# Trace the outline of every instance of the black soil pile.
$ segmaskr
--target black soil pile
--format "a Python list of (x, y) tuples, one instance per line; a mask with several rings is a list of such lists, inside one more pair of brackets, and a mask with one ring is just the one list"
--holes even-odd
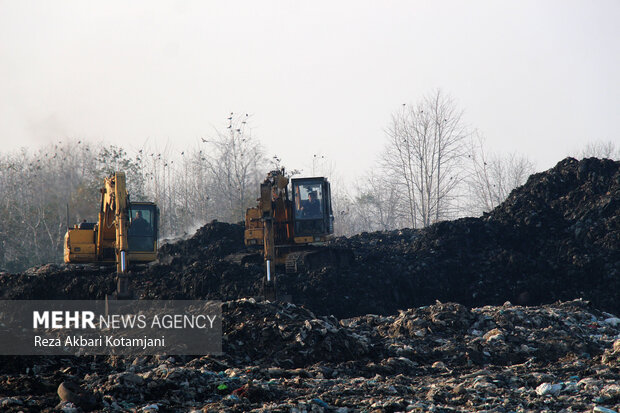
[(568, 157), (548, 171), (531, 176), (525, 185), (514, 190), (503, 204), (482, 218), (468, 218), (438, 223), (424, 230), (402, 230), (383, 233), (362, 234), (346, 239), (338, 239), (333, 244), (353, 249), (356, 255), (356, 266), (346, 270), (329, 268), (292, 278), (284, 277), (287, 290), (301, 302), (319, 312), (329, 312), (341, 316), (370, 313), (391, 313), (398, 309), (426, 305), (436, 300), (458, 302), (467, 306), (500, 305), (506, 301), (527, 306), (582, 297), (602, 309), (616, 313), (620, 312), (620, 301), (617, 293), (620, 289), (620, 162), (592, 158), (579, 161)]
[[(439, 223), (426, 229), (371, 233), (333, 240), (333, 247), (352, 249), (356, 260), (347, 268), (326, 267), (278, 278), (282, 294), (291, 294), (293, 303), (257, 301), (263, 272), (260, 262), (241, 266), (229, 257), (243, 251), (243, 226), (213, 222), (201, 228), (190, 239), (162, 245), (157, 263), (132, 270), (132, 284), (137, 297), (159, 299), (203, 298), (223, 300), (223, 354), (219, 356), (77, 357), (0, 356), (0, 411), (18, 412), (138, 411), (142, 412), (211, 411), (298, 412), (495, 411), (620, 411), (620, 319), (613, 315), (620, 313), (620, 162), (594, 159), (568, 159), (548, 171), (533, 176), (501, 205), (486, 216)], [(19, 274), (0, 273), (0, 299), (98, 299), (114, 290), (114, 266), (48, 264)]]
[[(592, 158), (578, 161), (569, 157), (547, 171), (531, 176), (525, 185), (514, 190), (503, 204), (484, 217), (442, 222), (421, 230), (406, 229), (388, 232), (365, 233), (332, 241), (334, 247), (352, 249), (356, 260), (345, 269), (327, 266), (293, 275), (280, 274), (279, 287), (282, 293), (291, 295), (294, 303), (304, 305), (316, 314), (349, 317), (366, 314), (394, 314), (397, 310), (432, 304), (436, 300), (459, 303), (469, 307), (500, 305), (507, 301), (522, 305), (534, 305), (583, 297), (602, 310), (620, 314), (620, 273), (620, 162)], [(261, 264), (238, 265), (226, 257), (244, 250), (242, 225), (213, 222), (201, 228), (189, 239), (161, 246), (159, 263), (133, 272), (133, 284), (138, 296), (145, 298), (179, 299), (202, 298), (228, 300), (259, 295), (263, 269)], [(113, 290), (112, 268), (106, 267), (51, 265), (32, 269), (21, 275), (0, 275), (0, 293), (3, 298), (36, 299), (55, 298), (100, 298)]]

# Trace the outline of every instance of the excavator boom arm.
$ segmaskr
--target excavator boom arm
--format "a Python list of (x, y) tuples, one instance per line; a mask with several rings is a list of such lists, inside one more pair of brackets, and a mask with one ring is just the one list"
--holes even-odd
[(125, 176), (124, 172), (117, 172), (115, 175), (116, 184), (114, 188), (115, 202), (116, 236), (117, 272), (120, 274), (126, 272), (127, 264), (127, 253), (129, 249), (127, 236), (128, 224), (128, 193), (127, 193)]

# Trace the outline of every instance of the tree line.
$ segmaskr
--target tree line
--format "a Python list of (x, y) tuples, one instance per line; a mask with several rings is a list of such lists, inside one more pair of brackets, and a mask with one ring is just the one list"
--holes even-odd
[[(118, 170), (126, 171), (131, 201), (154, 201), (160, 208), (160, 237), (169, 238), (191, 232), (208, 221), (241, 222), (247, 208), (256, 204), (259, 187), (267, 171), (282, 166), (278, 156), (267, 157), (260, 140), (253, 135), (250, 115), (230, 113), (223, 127), (184, 150), (146, 146), (132, 151), (122, 147), (74, 140), (59, 141), (37, 150), (23, 149), (15, 152), (0, 154), (0, 269), (16, 272), (37, 264), (62, 261), (63, 237), (68, 226), (83, 220), (96, 221), (103, 178)], [(504, 200), (512, 189), (522, 184), (534, 170), (534, 165), (525, 155), (492, 153), (486, 149), (484, 138), (464, 124), (462, 112), (449, 96), (437, 89), (414, 104), (406, 104), (394, 111), (385, 128), (385, 146), (373, 168), (350, 185), (344, 185), (334, 164), (318, 154), (312, 155), (312, 174), (327, 176), (332, 181), (333, 201), (337, 235), (350, 235), (366, 231), (389, 230), (405, 227), (421, 228), (442, 220), (478, 215), (491, 210)], [(588, 144), (578, 155), (618, 158), (618, 150), (613, 143)]]

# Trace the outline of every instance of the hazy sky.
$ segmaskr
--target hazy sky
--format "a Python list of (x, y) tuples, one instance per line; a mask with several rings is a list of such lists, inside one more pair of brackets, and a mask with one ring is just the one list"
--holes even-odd
[(438, 87), (452, 96), (464, 111), (467, 124), (483, 133), (494, 150), (523, 152), (535, 160), (539, 169), (546, 169), (589, 140), (609, 140), (620, 143), (620, 1), (347, 1), (21, 1), (0, 0), (0, 143), (2, 152), (22, 146), (34, 147), (66, 137), (121, 144), (130, 148), (168, 144), (180, 150), (197, 145), (200, 137), (212, 136), (214, 128), (225, 129), (229, 112), (252, 113), (253, 135), (262, 141), (269, 155), (278, 154), (289, 168), (309, 168), (313, 154), (320, 153), (335, 163), (342, 174), (352, 177), (371, 166), (384, 141), (391, 113)]

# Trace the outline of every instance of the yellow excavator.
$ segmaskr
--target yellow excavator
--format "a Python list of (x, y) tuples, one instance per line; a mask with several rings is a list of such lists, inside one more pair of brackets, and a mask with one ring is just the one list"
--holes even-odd
[(131, 294), (129, 289), (128, 270), (130, 264), (147, 263), (156, 260), (157, 256), (158, 222), (158, 209), (155, 203), (149, 202), (130, 202), (126, 186), (125, 172), (117, 172), (104, 179), (104, 185), (101, 189), (101, 204), (97, 223), (82, 222), (67, 230), (64, 243), (64, 262), (69, 263), (116, 263), (118, 276), (117, 293), (118, 298), (129, 298)]
[[(330, 182), (325, 177), (298, 178), (289, 180), (291, 184), (289, 192), (289, 181), (283, 168), (268, 173), (267, 177), (260, 187), (260, 196), (257, 206), (246, 210), (244, 240), (246, 247), (262, 246), (265, 265), (265, 275), (263, 285), (265, 299), (276, 300), (276, 267), (284, 268), (287, 273), (295, 273), (305, 269), (312, 269), (324, 265), (347, 265), (353, 258), (352, 251), (324, 245), (333, 237), (334, 232)], [(243, 253), (233, 259), (240, 263), (250, 255)]]

